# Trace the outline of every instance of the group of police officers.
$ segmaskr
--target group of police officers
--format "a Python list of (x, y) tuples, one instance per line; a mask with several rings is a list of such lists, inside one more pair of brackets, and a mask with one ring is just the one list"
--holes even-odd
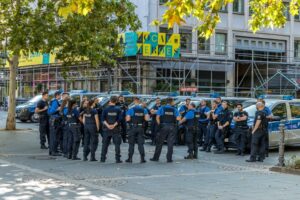
[[(107, 152), (112, 139), (115, 149), (115, 155), (116, 163), (122, 163), (120, 144), (128, 139), (129, 146), (127, 163), (132, 163), (132, 159), (136, 142), (140, 155), (140, 162), (145, 163), (145, 152), (144, 148), (145, 138), (144, 136), (148, 121), (152, 118), (151, 129), (151, 136), (152, 144), (155, 145), (155, 152), (150, 161), (159, 161), (162, 148), (165, 141), (167, 142), (167, 162), (172, 162), (173, 148), (183, 134), (188, 150), (188, 155), (183, 158), (188, 159), (198, 159), (199, 146), (202, 147), (200, 151), (210, 152), (213, 145), (217, 148), (214, 153), (219, 154), (223, 153), (225, 148), (224, 139), (229, 137), (231, 121), (235, 120), (235, 127), (230, 131), (234, 134), (237, 147), (237, 155), (245, 155), (247, 138), (249, 136), (248, 117), (248, 113), (243, 110), (243, 105), (239, 103), (236, 106), (238, 111), (233, 114), (228, 108), (228, 102), (224, 101), (219, 97), (214, 100), (209, 108), (206, 101), (202, 100), (198, 108), (188, 97), (185, 104), (178, 109), (174, 105), (174, 101), (171, 97), (167, 99), (166, 105), (162, 105), (159, 96), (156, 100), (156, 105), (149, 111), (146, 106), (142, 106), (139, 97), (134, 97), (134, 105), (130, 110), (122, 97), (111, 96), (108, 108), (102, 109), (97, 99), (89, 100), (84, 98), (79, 108), (75, 100), (70, 99), (69, 94), (65, 93), (56, 92), (53, 99), (48, 103), (48, 92), (42, 93), (42, 100), (38, 102), (35, 112), (39, 114), (39, 125), (41, 149), (49, 149), (49, 155), (54, 156), (63, 156), (69, 159), (76, 160), (81, 160), (78, 156), (81, 140), (83, 147), (83, 161), (87, 161), (90, 154), (90, 161), (97, 161), (96, 156), (99, 140), (99, 132), (102, 137), (102, 145), (100, 161), (105, 162), (107, 158)], [(256, 106), (257, 109), (251, 134), (251, 155), (247, 162), (263, 161), (268, 154), (268, 122), (272, 117), (270, 110), (265, 105), (264, 100), (258, 99)], [(49, 147), (45, 146), (47, 140)]]

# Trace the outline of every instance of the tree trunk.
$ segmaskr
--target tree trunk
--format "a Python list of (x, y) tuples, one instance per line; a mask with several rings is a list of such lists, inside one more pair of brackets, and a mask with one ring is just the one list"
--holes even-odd
[(16, 73), (19, 62), (19, 57), (18, 55), (14, 55), (10, 63), (10, 69), (9, 88), (9, 105), (7, 118), (6, 125), (6, 130), (16, 130), (16, 120), (15, 116), (16, 104)]

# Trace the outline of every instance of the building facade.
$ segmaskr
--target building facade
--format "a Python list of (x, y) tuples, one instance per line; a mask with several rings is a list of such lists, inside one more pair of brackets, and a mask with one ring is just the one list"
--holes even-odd
[[(20, 68), (18, 74), (18, 96), (31, 96), (36, 92), (49, 88), (54, 89), (61, 88), (66, 90), (75, 89), (85, 89), (91, 91), (124, 90), (129, 90), (139, 93), (151, 93), (161, 91), (186, 91), (191, 88), (198, 93), (208, 93), (217, 92), (229, 96), (254, 96), (258, 93), (289, 94), (296, 94), (298, 90), (298, 64), (300, 60), (300, 16), (290, 16), (288, 10), (285, 11), (287, 22), (284, 28), (276, 29), (264, 29), (254, 34), (249, 29), (248, 22), (251, 17), (249, 6), (249, 0), (237, 0), (222, 9), (221, 16), (221, 21), (217, 26), (216, 31), (210, 39), (206, 40), (200, 36), (194, 29), (199, 23), (195, 18), (186, 18), (186, 23), (181, 26), (176, 25), (170, 30), (165, 24), (157, 27), (149, 25), (153, 20), (160, 19), (166, 8), (164, 4), (167, 0), (131, 0), (137, 7), (136, 12), (143, 25), (140, 31), (149, 32), (159, 32), (169, 34), (176, 33), (180, 34), (180, 58), (175, 59), (156, 57), (131, 56), (120, 59), (116, 68), (102, 66), (101, 69), (92, 69), (85, 65), (75, 66), (66, 71), (59, 65), (47, 65), (29, 66)], [(0, 84), (2, 96), (5, 92), (5, 82), (3, 78)]]

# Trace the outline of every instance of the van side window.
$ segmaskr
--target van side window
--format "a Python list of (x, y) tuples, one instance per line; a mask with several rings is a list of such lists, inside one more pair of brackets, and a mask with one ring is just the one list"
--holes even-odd
[(274, 116), (277, 116), (281, 118), (282, 119), (287, 119), (287, 115), (286, 104), (284, 103), (282, 103), (277, 105), (273, 108), (272, 112)]
[(295, 102), (291, 102), (290, 104), (291, 114), (292, 118), (300, 118), (300, 101), (299, 103)]

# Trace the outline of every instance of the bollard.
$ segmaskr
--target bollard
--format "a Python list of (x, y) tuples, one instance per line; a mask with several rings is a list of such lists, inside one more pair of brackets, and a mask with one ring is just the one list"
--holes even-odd
[(279, 160), (278, 166), (283, 167), (285, 166), (284, 154), (285, 152), (285, 121), (283, 120), (281, 120), (279, 127), (280, 132), (279, 149), (279, 155), (278, 162)]

